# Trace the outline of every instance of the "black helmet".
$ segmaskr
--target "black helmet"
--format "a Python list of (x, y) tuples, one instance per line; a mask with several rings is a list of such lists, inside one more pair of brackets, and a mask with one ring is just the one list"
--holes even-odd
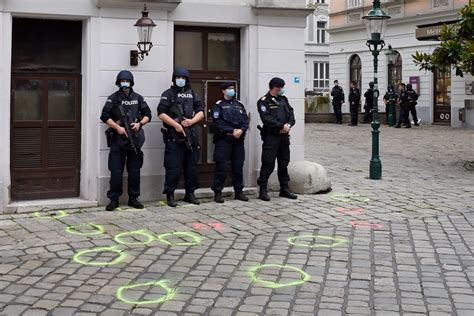
[(370, 88), (374, 87), (374, 82), (369, 82), (369, 87), (372, 87)]
[(189, 72), (186, 68), (182, 67), (178, 67), (174, 70), (173, 74), (172, 79), (174, 81), (176, 77), (185, 77), (188, 81), (189, 79)]
[(120, 81), (123, 80), (129, 80), (130, 82), (130, 86), (133, 86), (134, 84), (134, 79), (133, 75), (130, 71), (126, 70), (121, 70), (117, 76), (115, 84), (118, 86), (120, 85)]
[(406, 87), (407, 90), (412, 90), (412, 85), (411, 84), (407, 84)]
[(389, 84), (387, 88), (387, 90), (391, 92), (392, 91), (394, 91), (394, 88), (392, 84)]

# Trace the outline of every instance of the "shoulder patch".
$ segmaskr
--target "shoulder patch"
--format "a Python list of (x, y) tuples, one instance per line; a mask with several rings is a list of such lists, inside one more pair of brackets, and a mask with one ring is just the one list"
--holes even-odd
[(214, 119), (218, 119), (220, 114), (219, 113), (218, 111), (214, 111), (213, 115)]
[(108, 103), (112, 103), (113, 101), (111, 99), (107, 99), (106, 103), (107, 102)]
[(222, 101), (223, 100), (218, 100), (216, 103), (216, 104), (220, 104)]
[(161, 99), (167, 100), (168, 98), (166, 96), (162, 96)]
[(266, 96), (264, 96), (259, 100), (264, 101), (266, 100)]
[(265, 105), (261, 105), (261, 110), (262, 112), (266, 112), (267, 110), (266, 106)]

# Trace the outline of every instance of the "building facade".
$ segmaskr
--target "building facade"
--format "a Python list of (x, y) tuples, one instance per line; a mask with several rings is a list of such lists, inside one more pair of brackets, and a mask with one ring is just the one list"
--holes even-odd
[[(295, 109), (297, 123), (292, 132), (292, 160), (304, 160), (304, 37), (307, 17), (310, 13), (303, 0), (32, 0), (0, 0), (0, 97), (3, 114), (0, 118), (0, 135), (2, 147), (0, 154), (0, 212), (24, 211), (38, 206), (59, 205), (66, 207), (77, 207), (105, 203), (109, 180), (108, 153), (104, 132), (106, 128), (99, 120), (100, 113), (108, 95), (116, 91), (115, 78), (120, 69), (129, 69), (135, 74), (135, 90), (144, 96), (154, 114), (152, 123), (146, 126), (145, 161), (142, 171), (142, 201), (155, 201), (161, 198), (164, 179), (163, 157), (164, 147), (156, 110), (162, 92), (171, 85), (171, 74), (176, 65), (190, 68), (192, 86), (203, 98), (208, 112), (219, 96), (221, 81), (236, 80), (240, 100), (245, 104), (251, 118), (250, 131), (246, 141), (245, 179), (247, 186), (255, 186), (260, 164), (261, 143), (257, 127), (259, 117), (256, 105), (257, 100), (268, 91), (268, 82), (274, 75), (286, 79), (287, 96)], [(156, 24), (152, 37), (153, 47), (149, 55), (135, 67), (130, 65), (130, 50), (136, 50), (138, 38), (134, 24), (141, 15), (144, 1), (148, 5), (149, 14)], [(213, 146), (209, 128), (212, 123), (210, 114), (203, 128), (200, 169), (201, 187), (210, 187), (213, 168), (212, 156)]]
[(329, 81), (329, 34), (327, 30), (329, 26), (329, 0), (306, 0), (306, 4), (309, 8), (313, 8), (315, 11), (307, 17), (307, 27), (305, 33), (305, 51), (306, 73), (306, 93), (310, 95), (313, 94), (327, 94), (330, 88)]
[[(415, 65), (411, 56), (417, 52), (431, 52), (440, 44), (436, 39), (436, 33), (440, 29), (431, 27), (433, 23), (454, 21), (458, 18), (457, 11), (468, 3), (468, 0), (381, 0), (383, 9), (391, 18), (388, 23), (385, 39), (386, 46), (379, 56), (379, 90), (383, 96), (389, 83), (396, 86), (399, 82), (412, 83), (420, 95), (417, 107), (419, 117), (426, 124), (442, 124), (457, 127), (463, 126), (474, 127), (474, 120), (472, 87), (473, 77), (465, 74), (464, 78), (456, 77), (454, 71), (445, 73), (437, 71), (433, 73), (422, 71)], [(330, 27), (329, 31), (331, 35), (330, 56), (330, 72), (331, 82), (337, 78), (343, 87), (348, 92), (350, 82), (354, 80), (358, 82), (362, 92), (368, 88), (369, 82), (373, 80), (373, 57), (366, 45), (366, 30), (361, 18), (372, 8), (372, 0), (343, 0), (330, 2)], [(397, 53), (395, 61), (389, 64), (386, 55), (389, 44)], [(380, 97), (379, 108), (384, 111), (383, 103)], [(459, 115), (460, 110), (465, 111), (464, 120)], [(430, 34), (435, 36), (423, 36), (423, 33)], [(347, 102), (344, 111), (349, 111)]]

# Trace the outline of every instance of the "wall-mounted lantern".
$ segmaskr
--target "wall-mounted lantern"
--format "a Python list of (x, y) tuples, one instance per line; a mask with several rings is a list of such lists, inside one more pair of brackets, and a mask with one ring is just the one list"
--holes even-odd
[(153, 29), (156, 25), (150, 17), (149, 19), (147, 8), (145, 3), (142, 13), (142, 17), (136, 22), (134, 26), (136, 26), (138, 31), (139, 40), (137, 44), (138, 50), (130, 50), (130, 66), (138, 66), (138, 60), (143, 60), (145, 56), (148, 56), (151, 49), (152, 49), (153, 45), (151, 41), (152, 37)]

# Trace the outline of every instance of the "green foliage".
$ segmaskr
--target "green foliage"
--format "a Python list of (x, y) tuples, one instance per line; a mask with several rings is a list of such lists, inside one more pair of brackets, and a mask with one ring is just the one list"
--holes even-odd
[(436, 69), (443, 71), (448, 71), (452, 66), (455, 70), (457, 76), (463, 77), (463, 73), (468, 73), (474, 76), (474, 3), (471, 3), (459, 10), (460, 19), (456, 24), (450, 25), (444, 25), (440, 33), (440, 46), (435, 49), (432, 54), (416, 52), (412, 57), (414, 59), (414, 63), (418, 66), (420, 70), (425, 70), (432, 71)]

